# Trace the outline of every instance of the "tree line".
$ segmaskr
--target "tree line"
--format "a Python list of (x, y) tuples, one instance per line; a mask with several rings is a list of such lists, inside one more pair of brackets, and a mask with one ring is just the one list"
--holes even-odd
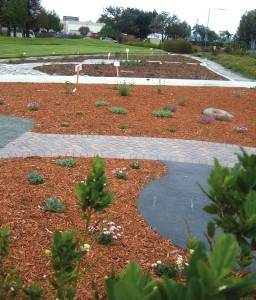
[(59, 17), (55, 11), (47, 11), (41, 4), (41, 0), (0, 0), (0, 25), (8, 28), (8, 35), (10, 35), (12, 29), (13, 31), (13, 35), (16, 36), (17, 29), (22, 30), (24, 36), (29, 37), (29, 30), (37, 31), (41, 28), (45, 28), (48, 32), (51, 29), (57, 32), (61, 31), (62, 27), (61, 21)]

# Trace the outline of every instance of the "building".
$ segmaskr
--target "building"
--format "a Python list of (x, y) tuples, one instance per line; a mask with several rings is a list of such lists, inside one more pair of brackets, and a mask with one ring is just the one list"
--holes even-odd
[(80, 27), (83, 26), (88, 27), (90, 31), (87, 36), (90, 37), (98, 37), (99, 35), (100, 30), (105, 26), (105, 23), (100, 23), (88, 21), (79, 21), (79, 19), (78, 17), (64, 16), (62, 21), (63, 27), (63, 28), (62, 32), (67, 35), (80, 35), (79, 30)]

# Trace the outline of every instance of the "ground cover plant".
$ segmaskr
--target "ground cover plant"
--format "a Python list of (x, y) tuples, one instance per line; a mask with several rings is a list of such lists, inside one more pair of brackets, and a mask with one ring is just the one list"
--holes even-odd
[[(188, 87), (164, 86), (163, 93), (159, 95), (155, 91), (155, 86), (133, 86), (130, 95), (123, 97), (119, 95), (112, 85), (77, 85), (77, 92), (70, 94), (65, 94), (65, 83), (59, 84), (52, 83), (48, 84), (30, 83), (0, 83), (0, 97), (5, 99), (5, 104), (0, 106), (0, 114), (6, 116), (17, 116), (31, 119), (36, 123), (31, 131), (44, 133), (79, 134), (95, 134), (104, 135), (158, 137), (196, 140), (235, 144), (246, 146), (256, 146), (256, 128), (255, 117), (256, 113), (255, 102), (255, 89), (214, 87)], [(229, 122), (214, 121), (210, 124), (201, 124), (197, 122), (204, 110), (211, 107), (224, 110), (233, 114), (235, 119)], [(127, 114), (113, 114), (107, 109), (98, 107), (94, 104), (99, 99), (111, 99), (111, 107), (121, 107), (127, 109)], [(151, 113), (165, 106), (169, 103), (176, 105), (176, 111), (172, 118), (157, 118)], [(28, 110), (27, 104), (36, 100), (41, 108), (37, 112)], [(83, 115), (78, 116), (74, 114), (74, 108), (83, 111)], [(181, 107), (178, 103), (181, 98), (186, 100), (186, 105)], [(238, 91), (244, 93), (242, 98), (235, 97)], [(120, 124), (127, 126), (128, 130), (120, 130)], [(170, 133), (167, 128), (176, 128), (175, 132)], [(60, 102), (62, 105), (56, 106), (56, 102)], [(239, 130), (239, 128), (246, 128), (246, 130)]]

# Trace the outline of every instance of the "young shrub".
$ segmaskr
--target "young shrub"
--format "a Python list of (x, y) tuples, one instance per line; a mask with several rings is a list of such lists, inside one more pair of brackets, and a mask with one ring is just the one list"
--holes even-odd
[(117, 177), (115, 178), (126, 180), (128, 180), (128, 171), (127, 173), (126, 168), (118, 168), (114, 170), (113, 169), (112, 174), (113, 174)]
[(154, 111), (153, 114), (154, 116), (162, 118), (169, 118), (173, 117), (173, 113), (169, 110), (167, 110), (161, 109), (163, 110)]
[(28, 181), (32, 184), (36, 185), (45, 183), (46, 181), (45, 177), (41, 174), (36, 172), (34, 172), (30, 173), (27, 177)]
[(140, 167), (141, 167), (139, 162), (137, 161), (132, 163), (129, 165), (132, 169), (140, 169)]
[(114, 222), (108, 222), (105, 220), (104, 219), (103, 224), (104, 228), (97, 238), (97, 240), (96, 238), (97, 243), (104, 245), (109, 245), (113, 244), (114, 241), (120, 238), (121, 238), (121, 226), (116, 226)]
[(39, 104), (37, 102), (33, 102), (28, 104), (28, 109), (32, 111), (38, 111), (39, 109)]
[(3, 101), (5, 100), (1, 98), (0, 101), (0, 105), (3, 105), (5, 101)]
[(181, 106), (185, 106), (187, 102), (187, 99), (183, 97), (181, 97), (178, 101), (178, 105)]
[(157, 266), (155, 270), (155, 274), (159, 277), (166, 276), (169, 278), (176, 279), (178, 275), (178, 270), (176, 266), (171, 266), (169, 262), (165, 264), (163, 263), (162, 263)]
[(127, 112), (128, 111), (124, 108), (120, 107), (112, 107), (108, 109), (110, 110), (109, 111), (116, 114), (126, 114)]
[(118, 92), (120, 96), (128, 96), (130, 93), (130, 89), (131, 91), (130, 85), (129, 85), (125, 83), (120, 85), (117, 87)]
[(50, 197), (46, 199), (46, 205), (45, 210), (46, 210), (51, 212), (60, 213), (64, 212), (65, 208), (65, 206), (61, 200), (58, 198)]
[(72, 158), (67, 158), (69, 159), (60, 159), (56, 160), (56, 164), (60, 166), (71, 167), (75, 167), (77, 165), (77, 161), (76, 160)]
[(109, 102), (101, 100), (99, 100), (95, 102), (95, 105), (98, 106), (108, 106), (109, 104)]
[(61, 127), (69, 127), (69, 123), (67, 122), (63, 122), (62, 124), (61, 122)]
[(163, 43), (163, 47), (164, 51), (178, 53), (186, 53), (188, 54), (193, 52), (193, 46), (191, 42), (186, 40), (168, 40)]
[(176, 128), (172, 127), (171, 127), (167, 129), (168, 131), (173, 133), (177, 131)]
[(81, 111), (75, 111), (75, 114), (78, 115), (83, 115), (83, 112)]
[(128, 127), (124, 124), (120, 124), (118, 127), (123, 130), (127, 129)]
[(211, 124), (214, 120), (215, 118), (209, 116), (203, 115), (201, 115), (199, 119), (198, 118), (197, 123), (204, 124)]

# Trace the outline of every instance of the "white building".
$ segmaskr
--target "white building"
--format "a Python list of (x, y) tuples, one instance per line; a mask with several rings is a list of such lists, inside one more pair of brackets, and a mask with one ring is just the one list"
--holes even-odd
[(105, 23), (99, 23), (88, 21), (84, 21), (74, 20), (66, 18), (63, 18), (62, 25), (63, 23), (63, 28), (62, 32), (65, 34), (70, 35), (80, 35), (78, 29), (82, 26), (88, 27), (90, 31), (87, 36), (96, 36), (105, 25)]

